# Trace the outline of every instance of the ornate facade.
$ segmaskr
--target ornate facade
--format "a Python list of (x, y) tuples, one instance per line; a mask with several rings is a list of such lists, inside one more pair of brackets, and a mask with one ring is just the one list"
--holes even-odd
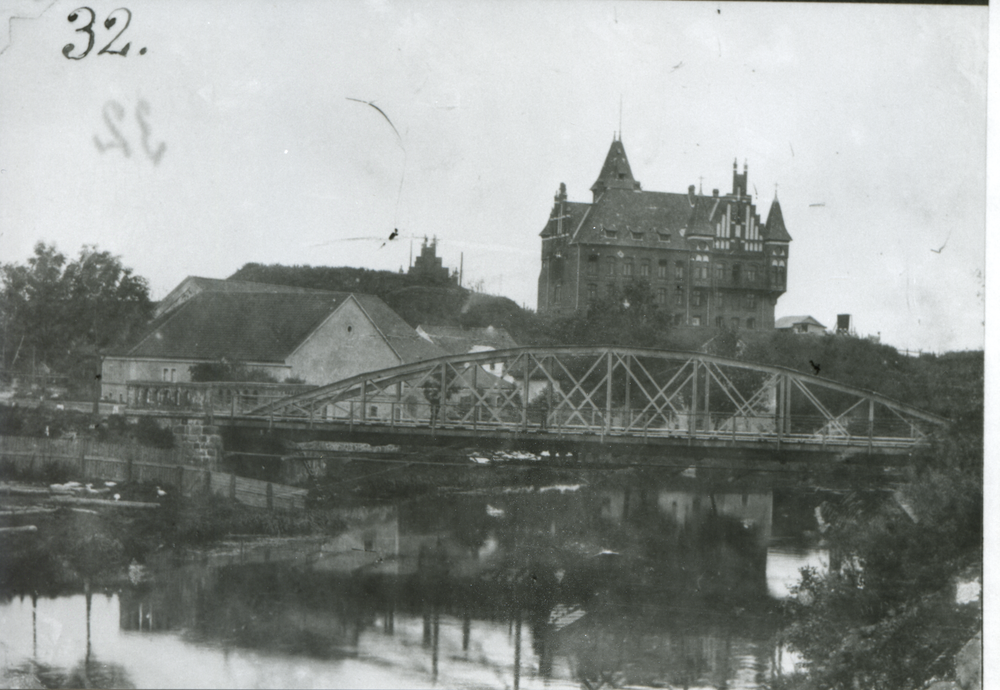
[(561, 185), (550, 217), (542, 233), (542, 266), (538, 286), (538, 312), (551, 314), (585, 311), (597, 298), (617, 294), (627, 281), (644, 281), (658, 307), (667, 312), (676, 326), (708, 328), (755, 329), (774, 328), (774, 309), (778, 298), (785, 290), (790, 238), (776, 196), (763, 223), (747, 190), (747, 167), (740, 173), (734, 160), (732, 192), (721, 195), (715, 190), (707, 197), (690, 186), (686, 194), (644, 191), (634, 178), (621, 140), (614, 140), (597, 180), (592, 187), (592, 203), (568, 202), (565, 185)]

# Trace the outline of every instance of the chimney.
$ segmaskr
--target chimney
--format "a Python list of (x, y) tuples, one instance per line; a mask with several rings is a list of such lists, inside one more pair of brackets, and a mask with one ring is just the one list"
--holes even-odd
[(719, 191), (717, 188), (713, 188), (712, 193), (713, 197), (718, 197), (719, 195)]
[(688, 190), (688, 195), (689, 203), (693, 205), (694, 201), (695, 193), (695, 185), (689, 185)]

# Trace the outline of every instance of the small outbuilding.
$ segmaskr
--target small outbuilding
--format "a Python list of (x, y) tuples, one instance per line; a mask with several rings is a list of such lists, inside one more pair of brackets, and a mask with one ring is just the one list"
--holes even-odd
[(774, 329), (790, 331), (794, 333), (814, 335), (821, 335), (826, 333), (826, 327), (811, 316), (787, 316), (776, 319)]

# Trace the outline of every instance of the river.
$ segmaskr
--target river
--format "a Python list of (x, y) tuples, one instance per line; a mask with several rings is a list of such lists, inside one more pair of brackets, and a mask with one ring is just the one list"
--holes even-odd
[(824, 570), (830, 565), (813, 510), (825, 500), (823, 491), (750, 482), (715, 481), (679, 476), (649, 480), (583, 471), (574, 483), (500, 487), (344, 509), (348, 529), (334, 538), (261, 543), (250, 540), (182, 561), (166, 555), (132, 572), (132, 582), (114, 590), (81, 591), (52, 598), (7, 593), (0, 602), (6, 677), (36, 678), (49, 687), (401, 687), (526, 688), (671, 687), (758, 688), (795, 666), (795, 656), (781, 646), (780, 605), (804, 565)]

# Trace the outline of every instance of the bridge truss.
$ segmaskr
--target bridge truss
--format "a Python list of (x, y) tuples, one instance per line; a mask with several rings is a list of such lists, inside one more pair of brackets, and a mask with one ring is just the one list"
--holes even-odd
[(259, 395), (248, 401), (230, 397), (232, 416), (267, 419), (269, 424), (306, 424), (310, 427), (339, 425), (377, 427), (386, 431), (420, 430), (424, 433), (463, 436), (551, 435), (557, 439), (761, 448), (762, 443), (807, 450), (846, 451), (891, 454), (906, 452), (927, 441), (931, 431), (946, 424), (948, 420), (880, 395), (781, 367), (758, 365), (707, 354), (631, 348), (587, 347), (517, 348), (450, 356), (368, 373), (263, 404)]

